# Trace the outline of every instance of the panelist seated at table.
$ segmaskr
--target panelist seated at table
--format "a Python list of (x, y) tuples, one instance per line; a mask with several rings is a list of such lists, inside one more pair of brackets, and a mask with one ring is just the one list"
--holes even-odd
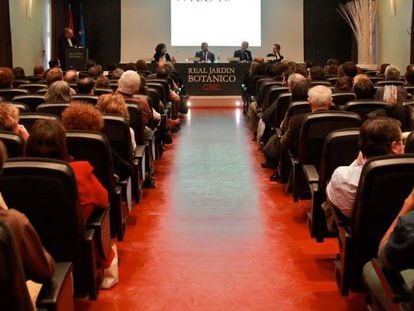
[(203, 42), (201, 45), (201, 51), (196, 52), (195, 57), (199, 59), (199, 62), (206, 63), (214, 63), (215, 61), (215, 54), (209, 51), (209, 47), (207, 42)]
[(273, 47), (273, 51), (266, 56), (269, 57), (275, 58), (276, 63), (277, 62), (281, 62), (284, 58), (285, 57), (280, 54), (281, 46), (278, 44), (274, 44)]
[(243, 41), (241, 45), (241, 49), (234, 52), (234, 58), (239, 58), (240, 62), (252, 62), (252, 55), (251, 51), (248, 50), (249, 44), (247, 41)]

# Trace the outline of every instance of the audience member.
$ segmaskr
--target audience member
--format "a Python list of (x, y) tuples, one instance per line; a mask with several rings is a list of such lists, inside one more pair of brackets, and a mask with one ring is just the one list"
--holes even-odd
[(139, 72), (143, 72), (148, 70), (147, 65), (145, 60), (139, 59), (141, 60), (137, 60), (136, 65), (135, 63), (136, 69)]
[(405, 80), (405, 85), (408, 86), (414, 86), (414, 64), (411, 64), (406, 67)]
[(313, 66), (309, 71), (309, 79), (313, 82), (321, 81), (325, 81), (325, 73), (323, 68), (319, 66)]
[(46, 78), (47, 84), (49, 86), (54, 82), (63, 80), (63, 72), (60, 68), (56, 67), (53, 68), (47, 71), (45, 78)]
[[(104, 122), (102, 113), (94, 107), (90, 105), (79, 102), (73, 101), (70, 105), (62, 114), (62, 121), (63, 125), (66, 130), (75, 130), (92, 131), (97, 132), (101, 131), (104, 125)], [(127, 178), (132, 175), (132, 170), (129, 163), (126, 159), (122, 159), (113, 149), (112, 151), (113, 161), (115, 173), (123, 180)]]
[(108, 78), (103, 75), (101, 75), (96, 79), (95, 84), (95, 88), (110, 88), (110, 82)]
[(37, 157), (52, 158), (68, 162), (74, 171), (78, 187), (83, 218), (85, 223), (96, 208), (107, 208), (109, 203), (108, 200), (108, 194), (106, 190), (97, 179), (93, 173), (93, 168), (88, 161), (73, 161), (68, 151), (66, 143), (66, 134), (64, 129), (60, 122), (53, 120), (37, 120), (31, 130), (31, 134), (26, 146), (26, 156), (33, 157)]
[(48, 63), (49, 67), (49, 69), (56, 68), (60, 68), (61, 66), (61, 64), (59, 58), (55, 57), (56, 58), (52, 58)]
[(77, 90), (78, 94), (87, 95), (94, 95), (94, 91), (95, 83), (93, 79), (88, 77), (84, 78), (83, 78), (77, 82)]
[(407, 99), (407, 90), (401, 85), (396, 85), (392, 82), (400, 82), (400, 72), (398, 68), (394, 65), (389, 65), (385, 71), (385, 81), (389, 82), (384, 86), (378, 87), (375, 95), (375, 99), (379, 100), (383, 100), (391, 104), (401, 103)]
[(379, 70), (377, 74), (377, 76), (384, 76), (385, 74), (386, 68), (391, 64), (385, 63), (383, 64), (381, 64)]
[(124, 70), (120, 68), (116, 68), (112, 73), (112, 79), (117, 80), (123, 75), (124, 71)]
[(65, 72), (63, 80), (67, 82), (68, 83), (77, 83), (78, 77), (76, 70), (70, 69)]
[(152, 120), (153, 116), (152, 111), (147, 100), (142, 97), (133, 97), (133, 95), (138, 94), (140, 83), (140, 77), (138, 73), (134, 71), (125, 71), (122, 75), (118, 82), (118, 88), (116, 94), (123, 95), (124, 99), (128, 98), (128, 102), (135, 102), (139, 108), (142, 114), (144, 126), (149, 126)]
[(68, 82), (62, 81), (57, 81), (53, 83), (52, 83), (48, 89), (48, 90), (45, 95), (45, 102), (49, 104), (60, 103), (69, 103), (71, 100), (71, 89), (67, 83)]
[[(406, 199), (399, 213), (389, 228), (384, 235), (379, 245), (378, 256), (381, 266), (401, 275), (403, 281), (406, 288), (411, 291), (411, 296), (404, 309), (405, 310), (414, 310), (413, 274), (412, 273), (414, 258), (414, 189)], [(372, 302), (376, 310), (390, 310), (394, 309), (390, 305), (391, 301), (387, 300), (386, 288), (383, 287), (382, 282), (371, 262), (368, 262), (363, 269), (364, 280), (371, 294)]]
[[(51, 280), (55, 271), (55, 263), (52, 257), (42, 245), (41, 241), (36, 231), (33, 227), (29, 220), (25, 215), (14, 209), (9, 209), (0, 194), (0, 221), (6, 224), (11, 230), (14, 236), (15, 243), (22, 262), (25, 277), (28, 280), (39, 283), (45, 283)], [(1, 141), (0, 143), (0, 175), (2, 171), (4, 163), (7, 159), (7, 153), (5, 147)]]
[(400, 154), (404, 152), (404, 146), (399, 121), (386, 117), (379, 117), (366, 120), (363, 124), (360, 130), (359, 145), (361, 153), (359, 157), (349, 166), (338, 167), (334, 172), (326, 189), (327, 201), (324, 207), (325, 211), (332, 211), (332, 204), (341, 211), (346, 218), (351, 218), (356, 194), (362, 168), (366, 161), (373, 157), (391, 154)]
[(376, 91), (373, 83), (369, 78), (365, 79), (359, 78), (361, 79), (354, 79), (354, 83), (353, 90), (356, 96), (356, 99), (361, 100), (369, 99), (373, 99), (374, 96)]
[(26, 79), (26, 77), (24, 69), (21, 67), (16, 67), (12, 69), (14, 70), (13, 71), (14, 79), (22, 80)]
[(343, 74), (351, 78), (352, 80), (358, 73), (358, 68), (356, 64), (352, 62), (345, 62), (345, 63), (341, 65)]
[(85, 68), (87, 72), (91, 67), (92, 67), (96, 65), (96, 61), (92, 59), (88, 59), (86, 63), (85, 64)]
[(0, 67), (0, 89), (11, 88), (12, 86), (13, 78), (14, 80), (13, 72), (10, 68), (4, 67)]
[(25, 141), (29, 138), (29, 134), (23, 124), (19, 124), (19, 111), (17, 107), (12, 104), (8, 103), (0, 103), (0, 130), (12, 132), (17, 134), (22, 137)]
[(407, 154), (412, 153), (414, 153), (414, 131), (412, 131), (407, 137), (405, 143), (405, 148), (404, 152)]
[[(120, 116), (124, 118), (128, 123), (130, 118), (127, 106), (124, 99), (121, 95), (117, 94), (104, 94), (99, 97), (97, 103), (96, 108), (103, 113), (111, 114)], [(130, 127), (131, 137), (131, 144), (133, 152), (135, 151), (136, 147), (135, 134), (134, 130)]]
[(351, 92), (352, 90), (352, 80), (350, 77), (346, 76), (340, 76), (336, 82), (334, 92), (336, 93), (347, 92)]
[(88, 74), (91, 78), (95, 79), (100, 76), (103, 72), (102, 66), (100, 65), (94, 65), (88, 69)]

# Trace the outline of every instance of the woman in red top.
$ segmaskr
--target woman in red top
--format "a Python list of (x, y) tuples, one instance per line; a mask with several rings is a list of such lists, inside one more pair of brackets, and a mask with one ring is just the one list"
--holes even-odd
[(66, 134), (65, 130), (61, 124), (54, 120), (37, 120), (31, 130), (31, 134), (26, 145), (26, 156), (35, 157), (51, 158), (69, 162), (74, 172), (77, 182), (83, 219), (86, 223), (95, 208), (107, 208), (109, 203), (108, 200), (108, 194), (106, 190), (98, 180), (93, 173), (93, 168), (89, 162), (85, 161), (72, 161), (72, 157), (69, 155), (66, 142)]

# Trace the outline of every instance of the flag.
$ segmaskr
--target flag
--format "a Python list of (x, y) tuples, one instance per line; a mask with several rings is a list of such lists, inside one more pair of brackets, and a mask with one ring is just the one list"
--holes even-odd
[(71, 8), (71, 4), (69, 4), (67, 14), (67, 27), (73, 30), (74, 30), (74, 23), (73, 16)]
[(83, 9), (82, 0), (80, 3), (79, 21), (79, 41), (82, 46), (85, 47), (85, 40), (86, 42), (85, 36), (84, 19)]

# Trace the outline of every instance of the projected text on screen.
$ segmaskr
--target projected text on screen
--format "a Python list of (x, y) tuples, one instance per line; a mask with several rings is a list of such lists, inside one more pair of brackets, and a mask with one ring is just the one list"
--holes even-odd
[(210, 46), (239, 46), (242, 41), (248, 41), (251, 46), (261, 46), (261, 0), (171, 0), (171, 46), (198, 46), (203, 42), (208, 42)]

